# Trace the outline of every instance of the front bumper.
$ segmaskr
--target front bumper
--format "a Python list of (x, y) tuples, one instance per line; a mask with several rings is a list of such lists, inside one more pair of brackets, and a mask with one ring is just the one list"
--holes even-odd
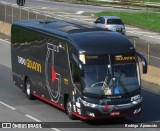
[(103, 118), (114, 117), (131, 116), (135, 116), (140, 115), (141, 111), (141, 103), (143, 99), (141, 96), (141, 98), (135, 101), (128, 103), (124, 104), (112, 105), (107, 105), (107, 109), (105, 105), (97, 105), (99, 106), (92, 108), (94, 107), (87, 107), (83, 106), (83, 110), (81, 115), (79, 114), (77, 114), (73, 112), (74, 115), (82, 119), (92, 119)]

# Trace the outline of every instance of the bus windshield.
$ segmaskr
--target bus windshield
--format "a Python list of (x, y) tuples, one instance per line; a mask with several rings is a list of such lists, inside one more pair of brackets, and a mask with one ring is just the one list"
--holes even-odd
[(140, 77), (138, 64), (137, 64), (134, 56), (125, 57), (123, 56), (86, 56), (86, 63), (84, 66), (84, 76), (83, 80), (84, 84), (84, 91), (82, 92), (87, 93), (101, 95), (120, 95), (124, 94), (129, 93), (136, 90), (140, 88)]

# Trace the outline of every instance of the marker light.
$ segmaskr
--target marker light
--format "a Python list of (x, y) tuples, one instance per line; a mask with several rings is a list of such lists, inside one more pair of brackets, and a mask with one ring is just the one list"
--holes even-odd
[(87, 110), (87, 114), (92, 117), (95, 117), (95, 114), (91, 112), (88, 112)]
[(141, 107), (137, 109), (134, 111), (134, 114), (136, 114), (140, 112), (141, 111)]
[(83, 62), (81, 63), (86, 64), (85, 54), (84, 56), (84, 54), (80, 54), (79, 57), (79, 59)]

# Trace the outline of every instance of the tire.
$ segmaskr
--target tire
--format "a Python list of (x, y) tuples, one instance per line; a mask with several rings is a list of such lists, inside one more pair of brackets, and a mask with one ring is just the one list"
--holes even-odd
[(31, 100), (35, 99), (35, 98), (32, 93), (32, 88), (31, 81), (27, 78), (27, 79), (25, 83), (25, 93), (28, 99)]
[(67, 99), (66, 107), (66, 111), (68, 116), (71, 120), (75, 120), (77, 118), (72, 114), (73, 110), (73, 106), (70, 98)]

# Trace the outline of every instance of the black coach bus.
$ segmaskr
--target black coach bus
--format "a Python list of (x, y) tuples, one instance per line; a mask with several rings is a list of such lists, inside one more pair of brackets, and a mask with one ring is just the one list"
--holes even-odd
[(135, 115), (139, 115), (141, 112), (141, 104), (142, 100), (141, 91), (141, 79), (138, 58), (140, 58), (142, 62), (142, 72), (147, 74), (147, 61), (142, 55), (136, 52), (134, 47), (126, 37), (118, 33), (83, 24), (62, 21), (50, 20), (31, 20), (27, 21), (21, 21), (12, 24), (11, 39), (11, 52), (12, 64), (13, 82), (24, 91), (29, 99), (39, 98), (66, 111), (70, 119), (74, 119), (76, 117), (83, 119), (91, 119), (113, 117)]

